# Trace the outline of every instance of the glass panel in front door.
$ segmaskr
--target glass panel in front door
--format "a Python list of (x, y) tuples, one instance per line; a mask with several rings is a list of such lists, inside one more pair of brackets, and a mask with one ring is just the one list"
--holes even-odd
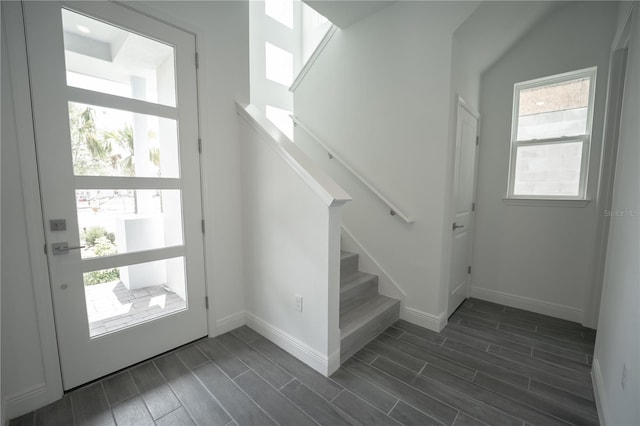
[(69, 102), (69, 122), (74, 172), (75, 176), (114, 176), (180, 178), (178, 150), (177, 120), (75, 102)]
[(152, 190), (84, 189), (76, 191), (76, 205), (80, 237), (81, 255), (83, 259), (149, 250), (182, 245), (183, 241), (180, 190)]
[(83, 89), (98, 91), (120, 96), (176, 107), (176, 96), (174, 48), (165, 44), (75, 12), (64, 9), (62, 11), (67, 85)]
[[(70, 140), (74, 175), (78, 186), (84, 177), (99, 178), (100, 189), (83, 186), (75, 188), (75, 196), (82, 260), (120, 255), (118, 265), (82, 273), (89, 334), (92, 339), (187, 309), (185, 257), (166, 258), (154, 261), (132, 263), (131, 259), (122, 255), (183, 245), (181, 190), (162, 188), (162, 183), (180, 178), (177, 120), (100, 105), (100, 93), (176, 107), (176, 90), (173, 47), (81, 14), (62, 9), (67, 86), (82, 89), (81, 96), (94, 102), (68, 101)], [(133, 183), (145, 178), (161, 178), (156, 189), (130, 189), (108, 185), (115, 178), (130, 178)]]
[(83, 274), (84, 287), (90, 337), (93, 338), (162, 317), (183, 310), (187, 308), (184, 263), (184, 257), (178, 257), (108, 269), (87, 272)]

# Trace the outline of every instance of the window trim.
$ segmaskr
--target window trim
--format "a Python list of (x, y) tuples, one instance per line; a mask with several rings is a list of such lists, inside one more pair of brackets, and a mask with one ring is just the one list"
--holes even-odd
[[(556, 202), (582, 200), (587, 201), (587, 185), (590, 154), (596, 83), (597, 66), (527, 81), (514, 84), (512, 111), (510, 149), (507, 189), (507, 193), (503, 200), (530, 200), (531, 202), (552, 200)], [(520, 92), (528, 89), (556, 84), (586, 77), (590, 79), (588, 108), (587, 112), (586, 133), (580, 135), (556, 137), (554, 138), (518, 140), (517, 136), (520, 99)], [(518, 147), (525, 146), (559, 144), (570, 142), (583, 142), (578, 193), (574, 196), (560, 195), (514, 195), (516, 156)]]

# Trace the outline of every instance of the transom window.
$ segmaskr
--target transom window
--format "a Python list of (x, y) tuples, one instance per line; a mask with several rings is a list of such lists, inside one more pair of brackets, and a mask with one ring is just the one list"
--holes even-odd
[(508, 198), (541, 199), (585, 199), (595, 87), (596, 67), (586, 69), (515, 84), (514, 92)]

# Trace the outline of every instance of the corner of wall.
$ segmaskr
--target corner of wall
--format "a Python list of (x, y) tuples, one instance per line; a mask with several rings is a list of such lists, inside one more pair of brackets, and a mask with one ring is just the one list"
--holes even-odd
[(246, 325), (257, 332), (318, 372), (328, 377), (332, 373), (339, 367), (339, 350), (326, 356), (307, 345), (301, 341), (269, 323), (261, 318), (247, 311), (246, 316)]
[(509, 306), (559, 318), (574, 322), (581, 323), (583, 315), (583, 310), (573, 307), (519, 295), (482, 287), (475, 286), (471, 288), (470, 295), (475, 298)]
[(247, 324), (246, 316), (247, 314), (244, 310), (220, 319), (215, 320), (215, 329), (212, 331), (210, 331), (210, 337), (214, 337), (228, 332)]
[(599, 421), (601, 425), (605, 425), (612, 424), (608, 421), (610, 418), (606, 392), (598, 358), (593, 358), (591, 376), (593, 385), (594, 397), (596, 405)]
[(6, 414), (6, 400), (2, 397), (0, 409), (0, 425), (4, 426), (4, 425), (8, 424), (7, 419), (8, 421)]
[(411, 323), (428, 329), (436, 332), (440, 332), (447, 325), (448, 319), (445, 311), (437, 315), (433, 315), (423, 311), (408, 307), (404, 307), (400, 313), (400, 318)]

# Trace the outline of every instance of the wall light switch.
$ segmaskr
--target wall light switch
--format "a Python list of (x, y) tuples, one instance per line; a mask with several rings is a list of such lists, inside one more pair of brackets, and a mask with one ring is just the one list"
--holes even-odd
[(296, 310), (300, 312), (304, 311), (303, 310), (303, 297), (301, 296), (297, 295), (295, 296), (296, 302)]

